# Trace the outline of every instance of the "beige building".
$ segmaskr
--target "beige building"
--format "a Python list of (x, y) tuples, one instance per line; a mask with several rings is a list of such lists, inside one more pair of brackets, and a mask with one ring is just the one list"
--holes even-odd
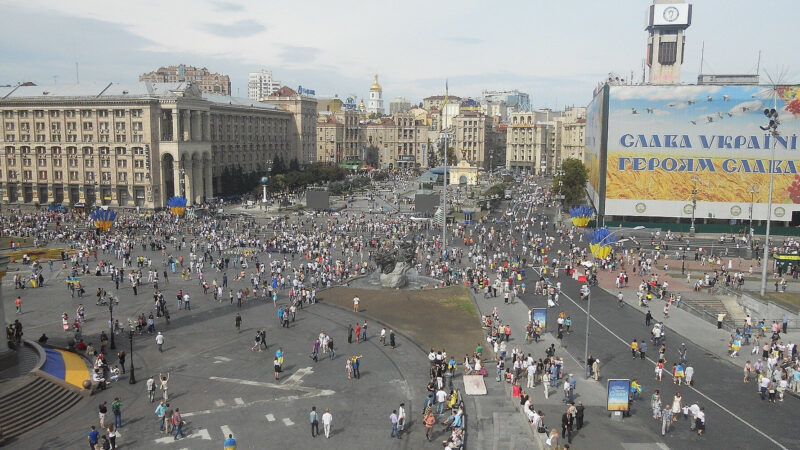
[(356, 160), (363, 161), (365, 157), (360, 144), (360, 139), (358, 115), (355, 111), (341, 111), (331, 114), (321, 114), (317, 121), (317, 128), (316, 132), (317, 140), (316, 161), (320, 163), (337, 164), (343, 161), (352, 161)]
[(365, 149), (367, 162), (377, 162), (379, 168), (395, 168), (428, 167), (428, 141), (427, 128), (423, 123), (416, 120), (413, 113), (409, 113), (396, 114), (390, 118), (383, 118), (363, 122), (361, 128), (361, 142)]
[(153, 83), (169, 83), (190, 82), (198, 86), (202, 92), (226, 95), (231, 95), (231, 85), (229, 76), (222, 74), (209, 72), (207, 68), (198, 68), (181, 64), (175, 66), (161, 67), (155, 71), (141, 74), (138, 81), (145, 81)]
[(555, 148), (555, 160), (553, 166), (556, 170), (560, 169), (562, 161), (569, 158), (583, 160), (584, 137), (586, 124), (586, 107), (570, 107), (565, 109), (562, 116), (556, 119), (555, 123), (558, 133), (558, 137)]
[(299, 94), (290, 88), (283, 86), (271, 95), (261, 101), (276, 105), (292, 114), (293, 122), (292, 132), (290, 136), (290, 146), (297, 151), (290, 159), (297, 158), (300, 165), (314, 163), (317, 157), (316, 144), (317, 100), (313, 97)]
[(453, 118), (453, 147), (457, 157), (458, 161), (465, 160), (474, 166), (484, 167), (489, 164), (487, 149), (488, 140), (491, 140), (492, 126), (492, 119), (483, 114), (478, 112), (469, 112), (471, 113), (461, 114)]
[(545, 173), (548, 168), (548, 148), (552, 143), (554, 127), (550, 124), (536, 121), (536, 113), (532, 112), (525, 113), (514, 113), (510, 115), (506, 135), (506, 153), (505, 164), (507, 169), (515, 172), (537, 174)]
[(203, 94), (197, 85), (189, 83), (146, 83), (124, 85), (112, 83), (92, 85), (26, 86), (0, 88), (0, 151), (0, 191), (4, 204), (99, 203), (113, 206), (154, 208), (165, 207), (168, 197), (184, 194), (191, 204), (201, 203), (218, 193), (229, 180), (264, 173), (268, 164), (277, 154), (286, 159), (297, 153), (291, 138), (294, 127), (293, 115), (274, 105), (214, 94)]

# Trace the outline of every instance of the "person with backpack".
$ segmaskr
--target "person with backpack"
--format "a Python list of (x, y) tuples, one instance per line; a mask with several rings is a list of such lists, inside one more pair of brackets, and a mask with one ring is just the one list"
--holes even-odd
[(119, 397), (115, 397), (112, 403), (111, 408), (114, 415), (114, 428), (122, 428), (121, 413), (121, 403)]

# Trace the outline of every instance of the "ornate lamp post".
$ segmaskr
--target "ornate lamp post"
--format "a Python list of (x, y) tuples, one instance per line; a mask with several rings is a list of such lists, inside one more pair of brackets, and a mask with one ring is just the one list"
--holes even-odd
[(130, 353), (130, 369), (129, 384), (135, 384), (136, 382), (134, 370), (133, 356), (133, 352), (134, 330), (129, 330)]
[(110, 321), (109, 325), (110, 329), (110, 349), (116, 349), (114, 331), (113, 308), (113, 297), (109, 296), (109, 300), (108, 305), (109, 307)]

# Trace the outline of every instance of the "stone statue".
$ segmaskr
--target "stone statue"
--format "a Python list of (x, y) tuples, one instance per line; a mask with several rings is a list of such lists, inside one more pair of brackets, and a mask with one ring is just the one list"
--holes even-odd
[(401, 242), (395, 256), (388, 251), (384, 250), (380, 250), (376, 256), (376, 261), (381, 271), (380, 279), (382, 287), (393, 288), (400, 288), (405, 287), (408, 283), (407, 271), (412, 268), (416, 249), (415, 243), (409, 239)]

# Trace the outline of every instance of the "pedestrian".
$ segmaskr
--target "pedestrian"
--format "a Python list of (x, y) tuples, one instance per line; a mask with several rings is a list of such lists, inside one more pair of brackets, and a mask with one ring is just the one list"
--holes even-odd
[(279, 378), (281, 371), (281, 364), (278, 356), (275, 356), (274, 359), (273, 363), (274, 367), (274, 374), (275, 380), (279, 380)]
[(396, 347), (396, 341), (395, 334), (392, 329), (389, 333), (390, 339), (390, 345), (392, 349), (395, 349)]
[(398, 410), (398, 439), (401, 439), (400, 435), (404, 430), (404, 428), (406, 420), (406, 411), (405, 413), (404, 403), (401, 402), (399, 407)]
[(354, 330), (352, 324), (349, 324), (348, 327), (348, 343), (351, 344), (353, 339), (353, 334)]
[(647, 346), (646, 342), (642, 339), (639, 344), (639, 352), (641, 360), (645, 360), (646, 356), (646, 352)]
[(359, 312), (359, 304), (360, 300), (358, 296), (355, 296), (353, 299), (353, 311), (355, 312)]
[(318, 424), (319, 426), (319, 418), (318, 414), (316, 410), (316, 406), (312, 406), (309, 418), (311, 427), (311, 433), (313, 438), (320, 434)]
[(182, 438), (186, 437), (185, 436), (182, 431), (182, 427), (184, 424), (184, 422), (178, 408), (176, 408), (174, 414), (173, 412), (172, 421), (174, 433), (174, 440), (178, 440), (178, 434)]
[(158, 419), (158, 420), (160, 427), (160, 431), (164, 431), (165, 429), (165, 423), (164, 418), (166, 407), (166, 405), (164, 401), (160, 401), (159, 405), (157, 407), (154, 412)]
[(582, 403), (583, 402), (578, 402), (578, 404), (576, 407), (576, 411), (577, 411), (575, 416), (576, 420), (576, 425), (578, 430), (582, 430), (581, 429), (583, 425), (584, 417), (584, 412), (585, 408)]
[(146, 387), (148, 394), (148, 398), (151, 403), (155, 402), (154, 401), (155, 392), (156, 388), (154, 377), (154, 375), (152, 375), (147, 379), (146, 383)]
[(329, 438), (330, 436), (331, 427), (333, 418), (331, 412), (330, 408), (327, 408), (325, 413), (323, 414), (322, 419), (324, 431), (326, 438)]
[(431, 441), (433, 434), (433, 427), (436, 422), (436, 419), (432, 411), (431, 406), (427, 406), (425, 409), (424, 417), (423, 421), (426, 428), (426, 437), (429, 442)]
[(235, 317), (235, 327), (239, 333), (241, 332), (241, 328), (242, 318), (238, 311)]
[(109, 424), (107, 430), (107, 434), (110, 445), (110, 450), (116, 450), (116, 441), (118, 437), (122, 437), (118, 430), (113, 424)]
[(163, 392), (163, 399), (165, 402), (168, 401), (168, 383), (170, 378), (170, 374), (169, 371), (165, 377), (161, 373), (159, 374), (160, 388)]
[(232, 434), (229, 433), (223, 444), (223, 450), (236, 450), (237, 448), (237, 443), (235, 439), (233, 438)]
[(111, 406), (114, 417), (114, 428), (122, 428), (121, 411), (121, 403), (119, 397), (115, 397), (113, 402)]
[(18, 296), (15, 301), (16, 310), (16, 314), (21, 314), (22, 301), (20, 296)]
[(101, 430), (105, 428), (105, 420), (107, 412), (107, 402), (103, 401), (105, 402), (100, 403), (98, 409), (99, 413), (98, 414), (100, 426)]
[(720, 329), (722, 328), (723, 321), (727, 313), (719, 313), (717, 316), (717, 328)]
[(94, 450), (99, 441), (99, 432), (97, 431), (95, 426), (91, 426), (87, 436), (90, 447), (90, 450)]
[(571, 443), (571, 431), (569, 425), (569, 420), (570, 422), (568, 411), (566, 411), (562, 414), (561, 423), (561, 437), (566, 436), (569, 443)]
[(592, 365), (593, 375), (595, 381), (598, 381), (599, 377), (600, 377), (599, 370), (600, 359), (595, 359)]
[(391, 432), (390, 437), (393, 438), (398, 437), (399, 440), (398, 429), (398, 420), (397, 411), (395, 410), (394, 409), (390, 415)]
[(645, 317), (645, 323), (647, 327), (649, 327), (652, 321), (653, 317), (650, 311), (651, 310), (648, 310)]
[(163, 345), (165, 341), (165, 338), (160, 331), (159, 331), (155, 339), (159, 352), (163, 352)]
[(664, 408), (661, 413), (662, 426), (661, 431), (662, 436), (666, 435), (669, 429), (670, 424), (672, 420), (672, 411), (668, 403)]

